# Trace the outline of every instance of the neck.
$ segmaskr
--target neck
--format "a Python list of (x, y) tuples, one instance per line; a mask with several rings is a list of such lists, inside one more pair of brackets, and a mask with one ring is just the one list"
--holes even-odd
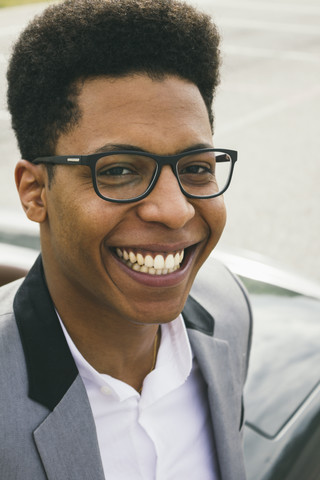
[(88, 363), (100, 373), (107, 374), (128, 384), (140, 392), (145, 376), (153, 370), (155, 366), (160, 340), (161, 332), (158, 325), (142, 325), (128, 324), (125, 329), (120, 329), (110, 328), (110, 322), (108, 330), (101, 328), (94, 322), (82, 322), (78, 317), (78, 321), (73, 320), (71, 316), (58, 309), (59, 314), (71, 338), (82, 355), (88, 362)]

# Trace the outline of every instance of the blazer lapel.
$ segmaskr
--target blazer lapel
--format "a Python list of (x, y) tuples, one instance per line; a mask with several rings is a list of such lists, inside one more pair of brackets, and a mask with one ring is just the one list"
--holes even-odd
[(48, 415), (33, 432), (34, 440), (46, 473), (49, 480), (66, 479), (104, 480), (104, 476), (94, 421), (85, 388), (79, 375), (56, 315), (45, 281), (42, 266), (40, 256), (15, 296), (14, 305), (15, 315), (24, 351), (28, 373), (29, 397), (36, 402), (48, 408)]
[(62, 399), (56, 407), (37, 428), (33, 433), (35, 442), (45, 470), (49, 480), (65, 479), (105, 480), (97, 439), (94, 421), (91, 412), (89, 402), (87, 398), (84, 386), (80, 377), (78, 376)]
[[(241, 398), (236, 391), (234, 375), (230, 355), (228, 342), (214, 337), (214, 320), (211, 315), (198, 304), (193, 298), (189, 297), (186, 307), (183, 312), (187, 327), (192, 350), (199, 364), (203, 376), (208, 388), (208, 398), (212, 421), (213, 430), (221, 476), (222, 480), (242, 480), (246, 478), (243, 455), (241, 436), (239, 431), (241, 411)], [(200, 329), (196, 328), (199, 322)]]

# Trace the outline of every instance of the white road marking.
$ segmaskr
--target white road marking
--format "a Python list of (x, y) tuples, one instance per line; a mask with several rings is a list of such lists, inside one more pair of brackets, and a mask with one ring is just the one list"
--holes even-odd
[(0, 111), (0, 120), (10, 121), (11, 118), (9, 113), (8, 110), (2, 109)]
[(6, 65), (8, 62), (9, 58), (9, 54), (6, 54), (0, 53), (0, 65)]
[(320, 95), (320, 86), (316, 86), (300, 94), (292, 96), (273, 104), (264, 107), (241, 117), (233, 121), (227, 123), (226, 125), (216, 129), (215, 136), (224, 134), (239, 130), (241, 128), (249, 126), (276, 114), (287, 109), (295, 107), (300, 104), (313, 98)]
[(320, 15), (320, 7), (312, 5), (313, 6), (305, 5), (294, 5), (291, 3), (284, 3), (280, 4), (276, 2), (275, 3), (269, 2), (245, 1), (211, 0), (195, 0), (189, 2), (203, 7), (206, 6), (211, 7), (212, 10), (216, 7), (222, 7), (228, 9), (237, 9), (242, 10), (246, 9), (252, 11), (250, 12), (256, 11), (283, 12), (291, 14), (314, 15)]
[(220, 28), (228, 27), (240, 29), (251, 30), (255, 30), (272, 32), (285, 33), (292, 33), (302, 35), (320, 35), (320, 29), (319, 25), (298, 24), (269, 21), (253, 20), (242, 19), (238, 18), (234, 18), (218, 17), (217, 22)]
[(319, 64), (319, 55), (307, 52), (303, 52), (286, 50), (279, 50), (264, 48), (259, 48), (243, 46), (227, 45), (222, 45), (222, 52), (228, 55), (237, 55), (260, 58), (274, 58), (274, 59), (304, 62), (307, 62)]
[(3, 37), (15, 35), (19, 34), (25, 26), (25, 24), (20, 24), (22, 25), (1, 26), (0, 33), (0, 37)]

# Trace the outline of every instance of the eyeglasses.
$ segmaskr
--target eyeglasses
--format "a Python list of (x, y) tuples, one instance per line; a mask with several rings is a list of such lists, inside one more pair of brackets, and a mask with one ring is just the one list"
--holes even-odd
[(129, 203), (143, 199), (153, 190), (160, 175), (163, 166), (170, 165), (183, 194), (190, 198), (208, 199), (216, 197), (224, 193), (230, 184), (234, 166), (237, 159), (237, 152), (232, 150), (207, 148), (183, 152), (175, 155), (162, 156), (135, 150), (123, 150), (87, 155), (56, 156), (36, 158), (33, 163), (77, 165), (86, 165), (90, 167), (94, 189), (98, 196), (105, 200), (118, 203)]

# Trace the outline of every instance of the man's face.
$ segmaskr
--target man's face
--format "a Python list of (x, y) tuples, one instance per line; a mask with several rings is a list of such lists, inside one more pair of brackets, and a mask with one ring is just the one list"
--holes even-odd
[[(145, 198), (135, 203), (118, 204), (105, 201), (97, 196), (93, 188), (89, 166), (56, 166), (54, 181), (50, 189), (46, 189), (47, 219), (41, 227), (43, 257), (48, 284), (54, 299), (79, 302), (90, 311), (90, 306), (108, 314), (108, 321), (142, 323), (162, 323), (174, 319), (182, 310), (196, 273), (218, 241), (225, 225), (225, 207), (221, 196), (213, 199), (188, 199), (182, 193), (170, 166), (165, 166), (153, 191)], [(60, 136), (56, 148), (56, 155), (89, 154), (120, 146), (128, 149), (132, 146), (155, 154), (170, 155), (192, 148), (212, 147), (212, 136), (207, 111), (197, 86), (175, 77), (166, 77), (162, 80), (152, 80), (143, 74), (119, 79), (97, 78), (84, 82), (78, 100), (82, 115), (78, 125), (69, 132)], [(169, 256), (178, 259), (177, 253), (184, 252), (184, 258), (177, 270), (162, 269), (135, 271), (123, 260), (124, 250), (135, 255), (142, 264), (148, 264), (147, 256), (157, 258), (155, 267)]]

